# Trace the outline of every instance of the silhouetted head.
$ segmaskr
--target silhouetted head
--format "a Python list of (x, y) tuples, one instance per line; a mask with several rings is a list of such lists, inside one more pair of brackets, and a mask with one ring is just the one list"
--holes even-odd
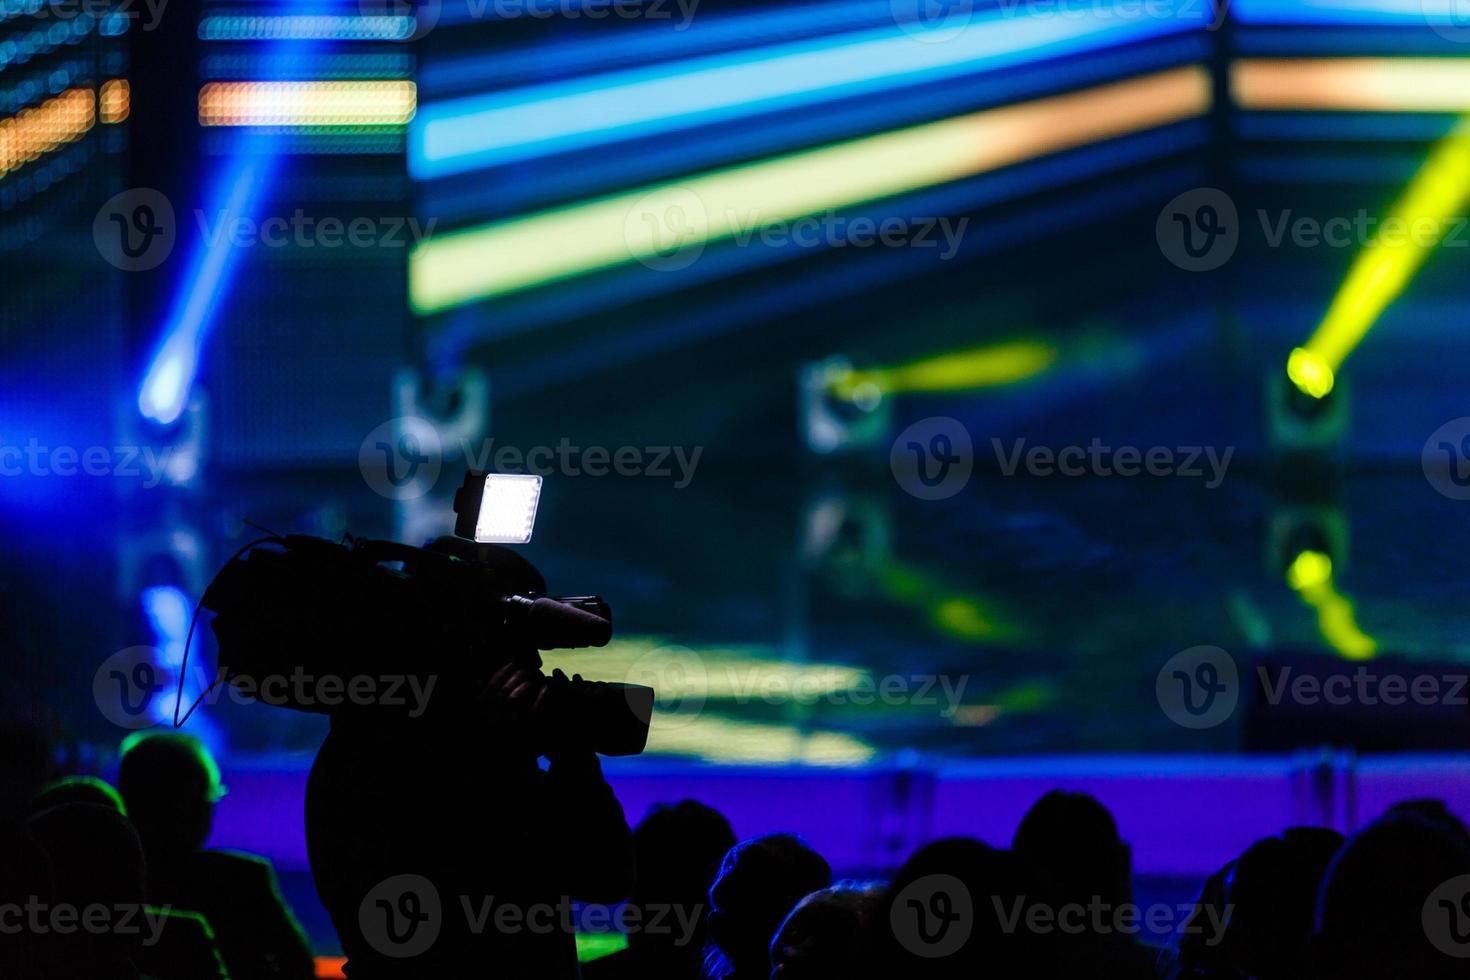
[(1054, 790), (1041, 797), (1025, 815), (1014, 836), (1012, 849), (1038, 873), (1057, 902), (1087, 905), (1097, 899), (1114, 908), (1131, 903), (1131, 849), (1121, 838), (1113, 816), (1101, 803), (1089, 794)]
[(955, 837), (932, 842), (913, 854), (890, 883), (880, 906), (877, 923), (885, 976), (954, 977), (1007, 977), (1052, 975), (1057, 935), (1030, 931), (1026, 912), (1037, 902), (1035, 883), (1024, 863), (1015, 854), (994, 848), (975, 839)]
[[(708, 911), (708, 894), (723, 856), (737, 843), (729, 823), (719, 811), (691, 799), (671, 805), (661, 803), (652, 808), (633, 832), (636, 874), (631, 904), (647, 909), (662, 905), (683, 910), (686, 917), (697, 913), (700, 922), (696, 936), (682, 936), (677, 932), (641, 930), (629, 934), (629, 946), (660, 945), (683, 942), (694, 956), (702, 942)], [(672, 925), (678, 918), (667, 914), (664, 921)]]
[(882, 897), (883, 885), (876, 883), (842, 882), (812, 893), (801, 900), (780, 926), (771, 948), (772, 980), (855, 980), (876, 975), (873, 919)]
[(1316, 898), (1331, 861), (1344, 840), (1341, 834), (1326, 828), (1301, 827), (1287, 830), (1279, 837), (1266, 838), (1250, 846), (1237, 861), (1227, 883), (1226, 907), (1230, 910), (1225, 936), (1206, 937), (1224, 941), (1228, 957), (1237, 972), (1264, 980), (1297, 978), (1308, 975), (1311, 936)]
[(79, 908), (94, 902), (112, 905), (119, 903), (142, 904), (144, 896), (144, 860), (137, 834), (124, 816), (113, 807), (74, 802), (47, 808), (32, 815), (26, 822), (27, 832), (49, 859), (56, 902), (75, 903)]
[(1383, 816), (1388, 817), (1400, 814), (1412, 814), (1437, 825), (1470, 846), (1470, 830), (1441, 800), (1420, 798), (1402, 801), (1388, 808)]
[(70, 776), (52, 782), (43, 787), (31, 806), (32, 813), (68, 803), (83, 803), (110, 808), (126, 815), (124, 803), (118, 791), (101, 779), (91, 776)]
[(769, 953), (772, 940), (782, 921), (802, 897), (831, 884), (831, 870), (826, 861), (800, 838), (790, 834), (773, 834), (738, 843), (725, 856), (710, 894), (709, 935), (739, 976), (766, 978), (770, 973)]
[(1408, 976), (1420, 980), (1464, 976), (1466, 961), (1441, 950), (1446, 943), (1453, 943), (1452, 950), (1470, 948), (1469, 877), (1449, 886), (1454, 894), (1447, 894), (1440, 887), (1470, 874), (1470, 851), (1461, 834), (1443, 822), (1402, 807), (1385, 815), (1349, 839), (1330, 865), (1317, 906), (1315, 946), (1320, 975), (1342, 980)]
[(152, 733), (130, 736), (123, 744), (117, 784), (129, 814), (152, 860), (190, 854), (202, 847), (211, 829), (214, 806), (223, 793), (218, 767), (206, 747), (194, 737), (176, 733)]
[[(26, 820), (26, 832), (49, 864), (51, 908), (81, 910), (100, 905), (113, 912), (130, 909), (135, 917), (145, 901), (145, 864), (140, 841), (127, 819), (114, 807), (72, 801), (38, 811)], [(79, 928), (65, 933), (49, 931), (35, 937), (47, 960), (54, 960), (60, 975), (114, 976), (100, 964), (124, 956), (141, 938), (140, 933), (109, 929)]]

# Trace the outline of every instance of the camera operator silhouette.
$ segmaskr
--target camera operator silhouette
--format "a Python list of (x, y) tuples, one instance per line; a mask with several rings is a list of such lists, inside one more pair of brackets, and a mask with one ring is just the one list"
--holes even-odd
[[(578, 975), (570, 902), (614, 903), (626, 897), (632, 885), (632, 841), (621, 807), (603, 777), (596, 753), (633, 754), (643, 749), (653, 692), (544, 674), (538, 649), (605, 644), (611, 628), (602, 601), (586, 596), (588, 612), (549, 598), (540, 572), (510, 550), (444, 538), (423, 550), (386, 542), (337, 543), (289, 536), (226, 567), (206, 595), (224, 667), (259, 684), (266, 676), (306, 677), (285, 706), (328, 714), (332, 724), (308, 779), (305, 816), (308, 854), (317, 889), (342, 943), (350, 979), (492, 977), (510, 980), (551, 980)], [(313, 681), (333, 681), (334, 704), (312, 700)]]

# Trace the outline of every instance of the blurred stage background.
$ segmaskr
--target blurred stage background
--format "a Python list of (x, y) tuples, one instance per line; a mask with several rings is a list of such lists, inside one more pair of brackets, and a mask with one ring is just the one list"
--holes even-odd
[[(1196, 875), (1285, 823), (1313, 818), (1347, 828), (1391, 799), (1430, 792), (1466, 803), (1464, 709), (1280, 719), (1260, 710), (1248, 683), (1258, 663), (1464, 664), (1467, 483), (1465, 204), (1470, 195), (1470, 26), (1449, 0), (1082, 0), (581, 3), (568, 0), (120, 3), (0, 0), (0, 496), (9, 711), (43, 719), (73, 769), (106, 771), (121, 735), (93, 697), (94, 674), (115, 651), (148, 645), (160, 678), (175, 678), (192, 608), (217, 567), (261, 525), (283, 531), (421, 540), (450, 530), (449, 499), (469, 462), (506, 447), (559, 453), (528, 554), (560, 592), (600, 591), (614, 603), (619, 638), (609, 650), (556, 658), (597, 679), (653, 679), (662, 696), (648, 755), (609, 764), (633, 819), (653, 800), (696, 795), (726, 807), (741, 835), (796, 824), (843, 869), (881, 868), (925, 837), (962, 828), (1004, 840), (1034, 795), (1056, 783), (1091, 789), (1115, 808), (1146, 875)], [(324, 729), (321, 718), (220, 701), (188, 722), (220, 754), (230, 787), (217, 842), (258, 849), (301, 871), (300, 785)], [(1224, 478), (1006, 475), (1000, 446), (1206, 447), (1229, 456)], [(1217, 725), (1189, 729), (1161, 708), (1156, 683), (1168, 658), (1201, 644), (1226, 649), (1241, 669), (1240, 707)], [(911, 425), (926, 445), (947, 417), (971, 436), (973, 475), (943, 499), (922, 499), (889, 454)], [(915, 694), (926, 678), (965, 679), (959, 694), (860, 699), (854, 693), (896, 676)], [(589, 451), (636, 450), (641, 475), (588, 475)], [(1390, 216), (1430, 232), (1385, 244), (1376, 233)], [(158, 721), (174, 710), (166, 692), (147, 706)]]

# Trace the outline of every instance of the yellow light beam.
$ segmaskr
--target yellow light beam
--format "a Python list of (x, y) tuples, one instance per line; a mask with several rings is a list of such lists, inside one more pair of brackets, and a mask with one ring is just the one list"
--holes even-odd
[(858, 398), (866, 389), (885, 395), (911, 392), (941, 392), (967, 390), (999, 386), (1033, 378), (1050, 369), (1059, 354), (1054, 346), (1037, 341), (1017, 340), (967, 350), (950, 352), (892, 367), (849, 371), (833, 380), (832, 392), (839, 397)]
[(1317, 613), (1318, 628), (1327, 644), (1347, 659), (1359, 660), (1372, 658), (1377, 653), (1377, 641), (1361, 630), (1356, 622), (1352, 602), (1334, 587), (1332, 562), (1327, 554), (1307, 549), (1300, 553), (1286, 570), (1287, 584)]
[(913, 191), (986, 172), (1046, 154), (1198, 116), (1210, 107), (1209, 77), (1200, 66), (1188, 66), (1083, 91), (980, 112), (717, 171), (432, 238), (418, 244), (410, 256), (410, 300), (418, 313), (429, 313), (618, 265), (668, 255), (670, 250), (727, 239), (753, 228)]
[(958, 640), (975, 643), (995, 643), (1016, 641), (1025, 633), (1007, 619), (996, 606), (978, 595), (961, 593), (947, 587), (942, 580), (892, 558), (885, 562), (878, 572), (878, 583), (882, 592), (892, 601), (919, 609), (927, 613), (933, 626), (941, 632)]
[(1470, 202), (1470, 122), (1463, 120), (1434, 149), (1382, 222), (1376, 235), (1362, 248), (1319, 325), (1305, 344), (1291, 353), (1287, 368), (1290, 379), (1304, 392), (1320, 399), (1331, 390), (1341, 365), (1386, 309), (1401, 294)]

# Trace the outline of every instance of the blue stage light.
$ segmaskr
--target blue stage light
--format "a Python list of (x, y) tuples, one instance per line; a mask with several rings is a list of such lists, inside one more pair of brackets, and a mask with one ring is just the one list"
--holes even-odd
[[(146, 373), (137, 398), (140, 414), (163, 425), (172, 424), (185, 409), (197, 372), (201, 347), (227, 286), (241, 250), (236, 248), (227, 234), (202, 242), (188, 273), (181, 281), (181, 290), (164, 332), (163, 339)], [(277, 162), (277, 154), (264, 152), (240, 154), (222, 177), (219, 186), (227, 195), (221, 210), (233, 218), (250, 216), (261, 189), (269, 180)], [(220, 200), (218, 192), (211, 199)]]
[(417, 179), (432, 179), (551, 154), (923, 83), (1189, 31), (1203, 25), (1203, 8), (1190, 14), (1182, 6), (1175, 16), (1018, 18), (997, 14), (972, 22), (959, 35), (933, 38), (891, 27), (623, 71), (423, 105), (410, 131), (409, 170)]
[(1233, 0), (1230, 7), (1232, 16), (1237, 22), (1248, 24), (1393, 26), (1446, 28), (1463, 30), (1463, 17), (1457, 13), (1457, 0)]
[[(185, 410), (197, 374), (204, 341), (225, 298), (241, 251), (226, 233), (201, 240), (190, 257), (159, 341), (140, 385), (137, 405), (142, 416), (164, 425), (174, 423)], [(220, 157), (227, 162), (206, 194), (203, 214), (223, 214), (232, 220), (251, 218), (262, 193), (268, 187), (280, 162), (281, 146), (279, 139), (267, 133), (248, 131), (237, 134), (234, 152)], [(280, 71), (321, 50), (320, 40), (308, 32), (304, 39), (296, 35), (278, 36), (259, 53)]]
[(182, 590), (174, 586), (153, 586), (142, 591), (141, 600), (145, 614), (154, 633), (163, 663), (172, 668), (178, 668), (182, 663), (183, 653), (192, 611), (192, 604)]

